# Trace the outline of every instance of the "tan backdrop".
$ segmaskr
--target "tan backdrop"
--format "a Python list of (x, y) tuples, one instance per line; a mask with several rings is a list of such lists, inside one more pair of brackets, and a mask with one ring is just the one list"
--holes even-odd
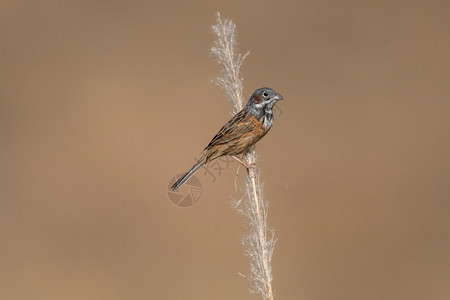
[(210, 28), (217, 10), (237, 23), (240, 52), (251, 51), (242, 69), (246, 99), (256, 87), (271, 86), (287, 99), (280, 104), (273, 129), (257, 146), (267, 199), (271, 202), (269, 220), (278, 238), (273, 259), (274, 287), (278, 299), (450, 299), (450, 6), (448, 1), (290, 1), (178, 1), (4, 1), (0, 5), (0, 299), (261, 299), (248, 293), (248, 283), (238, 273), (247, 274), (249, 268), (239, 241), (245, 231), (243, 218), (231, 207), (231, 197), (239, 198), (245, 172), (241, 169), (236, 180), (237, 163), (221, 165), (224, 170), (213, 169), (215, 177), (200, 171), (201, 196), (193, 207), (181, 208), (173, 204), (166, 190), (171, 178), (191, 166), (201, 150), (229, 117), (229, 105), (221, 90), (210, 83), (219, 70), (208, 52), (213, 38)]

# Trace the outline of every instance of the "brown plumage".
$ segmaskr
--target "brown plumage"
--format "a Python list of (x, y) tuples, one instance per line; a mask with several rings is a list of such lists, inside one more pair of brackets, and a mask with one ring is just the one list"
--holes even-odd
[(276, 102), (284, 98), (272, 89), (268, 88), (260, 88), (255, 91), (250, 98), (246, 106), (227, 123), (220, 129), (203, 151), (202, 155), (198, 162), (171, 186), (171, 190), (176, 190), (183, 184), (192, 177), (197, 170), (205, 164), (222, 156), (229, 155), (235, 156), (243, 153), (261, 139), (269, 130), (273, 124), (273, 116), (272, 109)]

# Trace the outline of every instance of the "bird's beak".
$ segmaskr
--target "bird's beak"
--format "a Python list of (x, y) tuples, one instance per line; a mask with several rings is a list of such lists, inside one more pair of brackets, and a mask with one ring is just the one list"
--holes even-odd
[(274, 99), (278, 101), (279, 100), (283, 100), (284, 99), (283, 96), (277, 93), (274, 97)]

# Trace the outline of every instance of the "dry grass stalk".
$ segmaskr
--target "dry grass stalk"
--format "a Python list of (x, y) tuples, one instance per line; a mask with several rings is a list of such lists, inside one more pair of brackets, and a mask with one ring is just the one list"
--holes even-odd
[[(271, 260), (274, 248), (275, 241), (273, 231), (267, 225), (268, 201), (264, 200), (263, 189), (263, 185), (260, 181), (258, 169), (249, 169), (243, 201), (236, 201), (236, 209), (246, 217), (249, 231), (247, 235), (243, 237), (242, 241), (246, 254), (250, 261), (250, 266), (251, 274), (245, 276), (251, 283), (251, 292), (261, 294), (264, 300), (274, 299), (272, 284), (272, 275)], [(220, 14), (217, 12), (217, 23), (211, 27), (217, 38), (214, 42), (211, 51), (213, 55), (221, 67), (220, 76), (216, 78), (215, 83), (222, 88), (223, 88), (233, 105), (233, 114), (237, 113), (244, 107), (244, 103), (242, 95), (242, 79), (239, 75), (241, 65), (248, 54), (243, 55), (236, 53), (236, 26), (231, 19), (221, 19)], [(244, 161), (248, 164), (256, 164), (256, 153), (253, 148), (244, 155)]]

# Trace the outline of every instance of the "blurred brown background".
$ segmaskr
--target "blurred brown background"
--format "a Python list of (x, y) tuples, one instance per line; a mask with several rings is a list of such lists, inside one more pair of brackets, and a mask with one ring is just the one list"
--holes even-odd
[[(222, 91), (210, 83), (219, 70), (209, 53), (213, 37), (210, 27), (215, 21), (216, 10), (236, 21), (240, 52), (251, 51), (242, 69), (245, 98), (260, 86), (271, 86), (287, 99), (279, 103), (282, 114), (276, 117), (274, 129), (257, 145), (267, 198), (270, 202), (269, 221), (278, 238), (273, 260), (274, 288), (278, 299), (450, 299), (450, 1), (288, 1), (276, 3), (271, 1), (178, 1), (4, 1), (0, 3), (0, 299), (261, 299), (248, 293), (248, 282), (237, 273), (249, 273), (247, 261), (239, 242), (245, 231), (243, 218), (233, 209), (229, 198), (242, 196), (234, 187), (237, 165), (233, 163), (215, 182), (199, 172), (203, 189), (200, 201), (190, 208), (178, 208), (168, 199), (167, 184), (174, 175), (189, 168), (208, 141), (229, 118), (230, 107)], [(243, 168), (236, 182), (242, 187)]]

